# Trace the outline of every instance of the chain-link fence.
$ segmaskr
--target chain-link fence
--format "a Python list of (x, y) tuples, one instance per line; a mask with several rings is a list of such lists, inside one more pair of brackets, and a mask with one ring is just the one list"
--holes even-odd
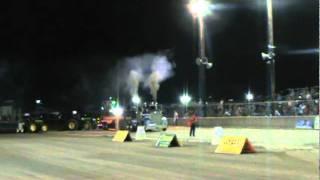
[(283, 116), (296, 116), (311, 115), (315, 115), (319, 114), (319, 109), (318, 100), (290, 100), (288, 101), (249, 102), (242, 103), (228, 102), (226, 103), (222, 101), (217, 103), (209, 103), (201, 105), (199, 104), (193, 103), (186, 106), (180, 104), (162, 105), (162, 110), (167, 117), (173, 116), (175, 110), (177, 111), (181, 117), (187, 114), (188, 111), (192, 110), (197, 113), (202, 112), (203, 115), (208, 117), (229, 116)]

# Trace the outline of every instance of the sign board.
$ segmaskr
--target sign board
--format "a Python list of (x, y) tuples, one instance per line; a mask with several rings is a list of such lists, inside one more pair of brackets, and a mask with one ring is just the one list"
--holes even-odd
[(146, 134), (144, 126), (138, 126), (137, 129), (135, 137), (136, 140), (142, 140), (146, 139)]
[(296, 124), (295, 128), (302, 129), (313, 129), (313, 122), (314, 124), (313, 120), (308, 120), (298, 119), (296, 122)]
[(211, 145), (218, 145), (223, 135), (223, 128), (219, 126), (218, 127), (214, 127), (213, 132), (213, 136), (211, 141)]
[(319, 115), (315, 117), (314, 122), (314, 129), (320, 129)]
[(180, 146), (180, 145), (178, 141), (177, 136), (174, 134), (166, 133), (162, 133), (158, 139), (156, 143), (156, 146), (159, 147), (175, 147)]
[(125, 130), (120, 130), (118, 131), (117, 131), (115, 135), (112, 140), (112, 141), (119, 142), (132, 141), (132, 139), (130, 135), (129, 131)]
[(253, 153), (255, 152), (254, 148), (246, 137), (240, 136), (224, 136), (221, 140), (218, 146), (215, 151), (215, 153), (234, 154), (249, 153)]

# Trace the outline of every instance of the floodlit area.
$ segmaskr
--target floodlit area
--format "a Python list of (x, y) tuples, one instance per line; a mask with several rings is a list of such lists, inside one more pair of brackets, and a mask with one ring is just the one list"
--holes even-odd
[(320, 180), (320, 160), (319, 145), (320, 141), (319, 56), (319, 1), (311, 0), (165, 0), (137, 0), (133, 1), (74, 1), (70, 2), (50, 1), (22, 1), (18, 3), (3, 3), (1, 35), (0, 73), (0, 180), (56, 179), (79, 180), (85, 179), (168, 180)]
[(247, 137), (257, 152), (248, 154), (235, 155), (214, 153), (218, 145), (211, 145), (213, 134), (213, 128), (196, 128), (196, 137), (189, 137), (189, 128), (180, 127), (169, 127), (168, 132), (176, 134), (181, 147), (161, 148), (154, 146), (161, 132), (147, 132), (147, 139), (138, 141), (134, 139), (136, 133), (129, 133), (134, 140), (130, 142), (112, 142), (115, 131), (54, 131), (38, 134), (0, 134), (0, 160), (0, 179), (128, 179), (218, 179), (318, 179), (319, 155), (319, 130), (291, 130), (269, 129), (243, 129), (227, 128), (223, 129), (223, 135), (239, 135)]
[[(224, 136), (245, 136), (256, 146), (262, 147), (268, 151), (294, 150), (305, 149), (309, 149), (319, 148), (319, 130), (307, 130), (285, 129), (287, 130), (279, 129), (260, 129), (238, 128), (226, 128), (222, 130)], [(192, 141), (201, 142), (206, 142), (211, 143), (212, 138), (214, 134), (213, 128), (198, 128), (196, 131), (196, 138), (190, 138), (185, 128), (178, 127), (169, 129), (169, 131), (175, 132), (179, 138), (184, 142)], [(155, 136), (152, 137), (156, 138)]]

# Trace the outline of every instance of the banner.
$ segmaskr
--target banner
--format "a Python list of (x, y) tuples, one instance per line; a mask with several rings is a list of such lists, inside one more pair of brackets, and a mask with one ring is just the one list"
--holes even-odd
[(313, 129), (314, 124), (313, 120), (309, 120), (299, 119), (296, 121), (296, 125), (295, 128), (302, 129)]
[(315, 117), (314, 122), (314, 129), (320, 129), (319, 115)]

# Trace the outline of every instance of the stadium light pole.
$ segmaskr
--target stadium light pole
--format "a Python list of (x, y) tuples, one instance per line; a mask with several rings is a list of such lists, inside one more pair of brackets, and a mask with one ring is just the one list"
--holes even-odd
[(252, 114), (251, 113), (251, 107), (250, 109), (251, 102), (254, 98), (254, 96), (251, 92), (250, 89), (246, 95), (246, 98), (248, 105), (247, 104), (248, 108), (248, 115)]
[[(208, 61), (208, 58), (206, 57), (205, 48), (205, 36), (204, 38), (205, 31), (205, 27), (204, 18), (209, 15), (210, 15), (211, 11), (210, 10), (210, 5), (209, 1), (205, 0), (190, 0), (188, 6), (188, 8), (193, 17), (197, 19), (199, 31), (199, 56), (196, 60), (196, 62), (199, 68), (198, 67), (199, 72), (198, 77), (198, 85), (199, 101), (202, 105), (204, 102), (206, 98), (206, 93), (205, 91), (206, 87), (206, 83), (205, 85), (206, 79), (205, 71), (206, 67), (208, 69), (212, 67), (212, 63)], [(204, 115), (202, 107), (201, 110), (200, 115)]]
[(110, 112), (114, 115), (116, 119), (115, 126), (116, 130), (119, 130), (119, 121), (120, 121), (122, 116), (124, 112), (124, 110), (119, 104), (118, 102), (116, 106), (117, 107), (112, 107), (110, 110)]
[(267, 73), (268, 79), (267, 83), (268, 89), (268, 95), (272, 101), (275, 99), (275, 91), (276, 87), (275, 76), (275, 49), (274, 40), (273, 21), (273, 9), (272, 0), (266, 0), (267, 11), (267, 15), (268, 23), (267, 22), (268, 30), (268, 49), (267, 53), (262, 52), (261, 55), (262, 55), (262, 59), (266, 62), (267, 68)]
[[(267, 15), (268, 37), (268, 52), (266, 53), (262, 52), (261, 55), (262, 55), (262, 59), (266, 62), (267, 67), (267, 79), (268, 77), (267, 84), (267, 92), (270, 99), (268, 100), (274, 101), (275, 99), (275, 91), (276, 87), (275, 76), (275, 49), (274, 40), (273, 21), (273, 9), (272, 0), (266, 0), (267, 11)], [(268, 115), (272, 115), (273, 113), (272, 103), (268, 102), (267, 107)]]
[(180, 96), (180, 101), (185, 107), (185, 112), (187, 112), (187, 107), (192, 98), (187, 94), (182, 94), (184, 95)]

